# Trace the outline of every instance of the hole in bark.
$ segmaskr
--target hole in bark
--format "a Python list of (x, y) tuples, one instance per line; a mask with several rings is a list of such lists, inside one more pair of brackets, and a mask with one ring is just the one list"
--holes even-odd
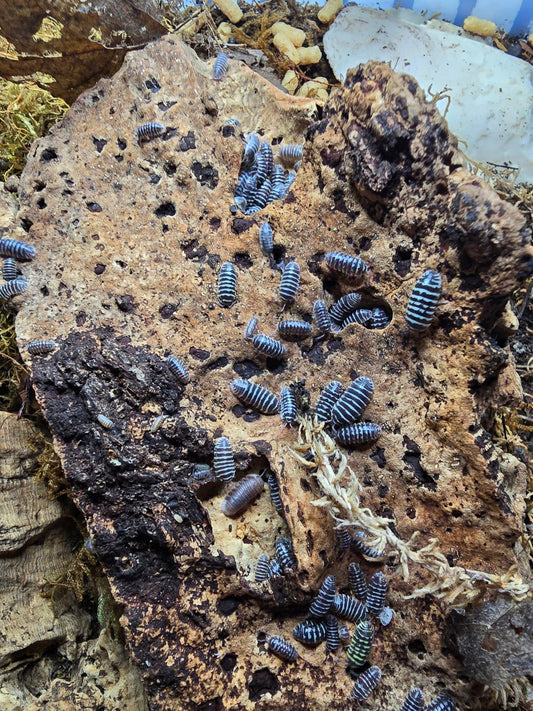
[(47, 205), (46, 200), (45, 202), (44, 198), (40, 198), (37, 202), (37, 205), (39, 209), (44, 209)]
[(235, 253), (235, 264), (244, 269), (247, 269), (253, 266), (252, 260), (247, 252), (240, 253)]
[(408, 643), (408, 650), (414, 654), (417, 654), (420, 658), (425, 655), (427, 651), (425, 646), (420, 639), (415, 639)]
[(176, 208), (173, 202), (169, 201), (161, 204), (153, 213), (159, 218), (166, 216), (174, 216), (176, 213)]
[(47, 162), (58, 158), (58, 154), (54, 148), (46, 148), (42, 153), (40, 158), (41, 162)]
[(120, 138), (117, 139), (117, 144), (120, 150), (125, 150), (125, 149), (127, 146), (127, 142), (124, 140)]
[(103, 139), (99, 139), (93, 136), (92, 135), (92, 140), (98, 153), (101, 153), (103, 149), (107, 143), (107, 140)]
[(251, 378), (252, 376), (260, 374), (264, 370), (251, 360), (241, 360), (243, 361), (238, 361), (234, 364), (233, 369), (240, 377), (247, 379)]
[(164, 164), (164, 169), (165, 173), (169, 176), (171, 176), (175, 174), (177, 169), (176, 165), (173, 162), (169, 161)]
[(228, 597), (218, 601), (217, 606), (218, 610), (221, 615), (228, 616), (234, 613), (237, 609), (240, 603), (240, 599), (233, 597)]
[(254, 672), (251, 680), (248, 685), (249, 697), (251, 701), (255, 701), (261, 698), (261, 696), (267, 693), (275, 694), (279, 690), (280, 686), (276, 676), (267, 667)]
[(236, 665), (237, 661), (237, 655), (233, 653), (228, 653), (221, 659), (220, 663), (222, 668), (226, 671), (232, 671)]
[(161, 88), (160, 84), (158, 82), (154, 77), (151, 77), (145, 81), (145, 84), (148, 89), (153, 93), (154, 93), (158, 92)]

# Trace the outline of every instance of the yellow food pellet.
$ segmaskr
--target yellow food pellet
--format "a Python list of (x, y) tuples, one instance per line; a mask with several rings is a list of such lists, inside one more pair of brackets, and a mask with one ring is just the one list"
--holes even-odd
[(236, 3), (231, 0), (214, 0), (215, 4), (221, 11), (229, 20), (230, 22), (235, 23), (239, 22), (243, 16), (243, 12)]
[(229, 41), (233, 35), (233, 29), (230, 23), (222, 22), (218, 27), (218, 33), (221, 41), (225, 43)]
[(301, 47), (306, 39), (305, 33), (302, 29), (295, 28), (288, 24), (280, 21), (278, 21), (270, 28), (273, 34), (275, 35), (281, 32), (287, 36), (295, 47)]
[(308, 81), (303, 84), (297, 92), (298, 96), (312, 97), (317, 96), (320, 98), (328, 97), (327, 90), (328, 80), (324, 77), (318, 77), (313, 80)]
[(341, 9), (343, 5), (343, 0), (328, 0), (325, 4), (319, 11), (317, 15), (319, 21), (323, 23), (330, 23), (335, 17)]
[(497, 28), (495, 23), (472, 16), (465, 17), (463, 24), (463, 29), (472, 33), (482, 36), (493, 36), (495, 33)]
[(282, 84), (287, 90), (290, 94), (294, 94), (298, 86), (299, 80), (297, 74), (292, 70), (288, 70), (282, 80)]
[(322, 53), (319, 47), (316, 45), (309, 47), (303, 47), (296, 49), (295, 48), (296, 56), (295, 62), (300, 65), (306, 65), (315, 64), (319, 62), (322, 56)]
[(298, 50), (291, 41), (284, 33), (278, 32), (273, 39), (273, 43), (276, 48), (283, 54), (289, 58), (292, 62), (297, 63), (297, 56)]

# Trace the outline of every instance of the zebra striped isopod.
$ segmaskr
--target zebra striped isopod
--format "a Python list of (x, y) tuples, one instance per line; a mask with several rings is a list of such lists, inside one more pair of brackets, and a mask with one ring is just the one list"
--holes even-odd
[(287, 319), (279, 321), (277, 329), (280, 337), (286, 340), (299, 340), (307, 337), (311, 335), (313, 330), (312, 325), (305, 321)]
[(213, 65), (212, 74), (212, 79), (217, 80), (222, 80), (226, 73), (228, 67), (229, 57), (225, 52), (220, 52), (217, 56)]
[(260, 475), (254, 474), (249, 474), (232, 486), (226, 495), (222, 503), (221, 509), (224, 514), (229, 517), (235, 516), (245, 510), (261, 492), (264, 486), (264, 482)]
[(366, 662), (370, 653), (374, 637), (374, 628), (370, 622), (363, 620), (357, 625), (346, 653), (349, 664), (357, 668), (363, 666)]
[(326, 638), (327, 631), (325, 623), (318, 620), (308, 619), (296, 625), (293, 629), (293, 635), (295, 639), (303, 644), (312, 646), (323, 642)]
[(299, 144), (290, 143), (286, 144), (282, 144), (279, 148), (278, 152), (278, 156), (280, 160), (286, 163), (294, 163), (301, 160), (303, 156), (303, 146)]
[(323, 334), (327, 334), (331, 332), (332, 328), (331, 320), (330, 315), (326, 306), (324, 302), (320, 300), (316, 300), (313, 305), (313, 314), (317, 327), (318, 331)]
[(382, 677), (382, 672), (378, 666), (372, 666), (367, 670), (360, 674), (352, 690), (350, 697), (360, 702), (366, 700), (371, 693), (373, 692), (380, 682)]
[(280, 516), (284, 516), (284, 508), (281, 497), (279, 485), (275, 474), (271, 472), (267, 479), (267, 484), (269, 488), (271, 497), (272, 503), (275, 509)]
[(2, 268), (2, 276), (5, 281), (9, 281), (15, 279), (19, 276), (20, 272), (18, 267), (14, 258), (8, 257), (3, 261)]
[(275, 164), (271, 175), (272, 189), (272, 200), (281, 199), (285, 196), (286, 171), (281, 165)]
[(285, 357), (287, 353), (284, 345), (279, 341), (264, 334), (257, 334), (252, 337), (251, 341), (254, 348), (257, 352), (268, 357), (279, 359)]
[(11, 257), (20, 261), (30, 261), (35, 257), (36, 253), (35, 247), (17, 239), (5, 238), (0, 238), (0, 257)]
[(294, 661), (299, 657), (297, 650), (291, 643), (279, 636), (271, 636), (268, 641), (268, 647), (275, 655), (287, 661)]
[(334, 615), (328, 614), (326, 617), (326, 651), (331, 652), (337, 651), (340, 645), (339, 629), (339, 625), (337, 620)]
[(424, 711), (455, 711), (456, 706), (454, 701), (445, 693), (440, 694), (432, 701), (425, 707)]
[(163, 414), (162, 414), (155, 418), (150, 428), (150, 432), (153, 434), (157, 432), (160, 428), (164, 422), (166, 420), (167, 416)]
[(265, 221), (261, 226), (259, 230), (259, 245), (262, 253), (266, 256), (270, 257), (273, 252), (274, 243), (273, 238), (273, 231), (269, 223)]
[(346, 276), (355, 277), (355, 276), (359, 277), (368, 271), (368, 265), (361, 259), (342, 252), (331, 252), (326, 254), (324, 258), (327, 264), (331, 269), (340, 273)]
[(165, 127), (161, 123), (155, 122), (147, 122), (138, 127), (135, 132), (138, 143), (146, 142), (151, 140), (162, 135), (165, 131)]
[(218, 278), (217, 293), (219, 305), (224, 308), (229, 308), (236, 302), (236, 289), (237, 275), (234, 265), (230, 262), (224, 262), (221, 267)]
[(231, 391), (240, 401), (266, 415), (273, 415), (278, 413), (280, 405), (278, 398), (269, 390), (253, 382), (243, 379), (234, 379), (230, 385)]
[(346, 594), (341, 593), (335, 595), (331, 607), (332, 613), (344, 619), (346, 619), (352, 622), (358, 622), (366, 618), (367, 613), (365, 605), (356, 599)]
[(283, 575), (283, 570), (279, 562), (276, 558), (274, 558), (270, 560), (269, 569), (270, 567), (270, 576), (279, 576)]
[(57, 346), (56, 342), (52, 340), (36, 340), (28, 343), (27, 348), (28, 353), (32, 355), (44, 355), (49, 353), (53, 351)]
[(169, 369), (179, 382), (185, 385), (189, 383), (191, 379), (186, 367), (179, 359), (174, 356), (169, 355), (167, 359), (167, 364)]
[(98, 414), (97, 416), (97, 420), (100, 425), (106, 429), (111, 429), (115, 426), (112, 420), (106, 416), (102, 414)]
[(347, 328), (346, 327), (351, 324), (358, 324), (363, 326), (367, 328), (371, 328), (373, 320), (373, 314), (372, 310), (363, 308), (361, 309), (357, 309), (352, 312), (346, 316), (346, 317), (342, 322), (341, 329)]
[(280, 395), (280, 417), (285, 424), (291, 426), (297, 421), (298, 409), (295, 395), (293, 391), (288, 385), (282, 388)]
[(255, 574), (254, 579), (257, 584), (263, 582), (269, 578), (271, 574), (269, 560), (268, 556), (264, 553), (261, 553), (258, 558), (256, 562), (255, 569)]
[(357, 550), (365, 556), (374, 559), (380, 558), (385, 555), (385, 551), (379, 551), (369, 546), (364, 543), (364, 539), (366, 538), (366, 534), (361, 531), (356, 531), (353, 535), (352, 544)]
[(372, 398), (374, 390), (374, 383), (369, 377), (362, 376), (355, 379), (336, 402), (333, 407), (331, 413), (331, 421), (335, 427), (340, 427), (350, 425), (360, 417)]
[(257, 332), (258, 320), (256, 317), (252, 317), (249, 321), (246, 327), (244, 334), (244, 340), (251, 340), (256, 333)]
[(362, 298), (360, 294), (356, 292), (350, 292), (342, 297), (330, 307), (329, 313), (333, 321), (340, 325), (347, 316), (353, 311), (358, 308), (361, 302)]
[(356, 598), (363, 602), (366, 602), (368, 590), (366, 580), (364, 573), (356, 563), (353, 562), (348, 565), (348, 582), (351, 589)]
[(383, 308), (379, 307), (375, 307), (370, 311), (372, 311), (371, 328), (376, 329), (383, 330), (389, 325), (390, 321), (389, 317)]
[(259, 148), (261, 142), (259, 137), (253, 133), (249, 133), (244, 149), (243, 155), (241, 163), (241, 168), (244, 172), (253, 165), (254, 159)]
[(392, 620), (395, 613), (390, 607), (384, 607), (380, 613), (378, 618), (382, 626), (388, 626)]
[(419, 688), (415, 687), (410, 690), (405, 699), (400, 711), (422, 711), (423, 707), (423, 693)]
[(286, 303), (292, 302), (295, 300), (300, 284), (300, 268), (296, 261), (291, 261), (286, 264), (283, 272), (279, 289), (281, 300)]
[(385, 605), (388, 586), (387, 581), (382, 572), (376, 572), (371, 578), (368, 585), (367, 609), (369, 616), (378, 617), (382, 611)]
[(417, 331), (423, 330), (429, 327), (432, 321), (441, 295), (442, 283), (441, 275), (437, 272), (433, 270), (426, 270), (417, 281), (410, 295), (406, 312), (406, 321), (410, 330)]
[(28, 283), (25, 279), (21, 278), (17, 278), (6, 282), (0, 286), (0, 300), (6, 300), (12, 297), (24, 293), (28, 288)]
[(343, 645), (347, 644), (350, 640), (351, 635), (346, 625), (339, 625), (338, 628), (339, 639)]
[(320, 394), (314, 409), (314, 413), (318, 421), (327, 422), (331, 421), (331, 413), (335, 404), (344, 392), (344, 386), (338, 381), (333, 380), (328, 383)]
[(336, 584), (334, 575), (328, 575), (323, 582), (319, 590), (317, 595), (312, 602), (309, 609), (309, 613), (311, 617), (316, 618), (324, 617), (331, 608), (335, 594)]
[(232, 446), (230, 440), (226, 437), (219, 437), (215, 443), (214, 448), (214, 455), (213, 466), (216, 478), (221, 481), (228, 482), (234, 479), (235, 475), (235, 465)]
[(360, 422), (334, 431), (334, 439), (340, 444), (348, 447), (361, 445), (378, 440), (382, 433), (382, 428), (377, 424), (370, 422)]
[(351, 546), (352, 540), (351, 536), (348, 530), (345, 527), (343, 528), (336, 529), (337, 538), (342, 551), (346, 551)]
[(297, 562), (294, 553), (292, 543), (288, 538), (279, 536), (275, 542), (276, 557), (282, 570), (294, 567)]

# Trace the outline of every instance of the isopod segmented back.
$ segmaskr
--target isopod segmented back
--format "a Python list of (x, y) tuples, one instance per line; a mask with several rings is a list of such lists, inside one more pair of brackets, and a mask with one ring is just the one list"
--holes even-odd
[(7, 238), (0, 238), (0, 257), (11, 257), (20, 261), (30, 261), (35, 257), (36, 253), (35, 247), (17, 239)]
[(326, 254), (324, 258), (330, 269), (338, 272), (346, 276), (355, 277), (363, 276), (368, 270), (368, 265), (361, 259), (342, 252), (331, 252)]
[(293, 302), (296, 298), (300, 283), (300, 268), (296, 261), (289, 261), (286, 265), (283, 271), (279, 290), (280, 296), (283, 302), (288, 303)]
[(217, 80), (222, 80), (227, 72), (229, 60), (229, 56), (224, 52), (220, 52), (217, 56), (213, 65), (212, 74), (212, 79)]
[(422, 711), (423, 707), (423, 694), (420, 688), (415, 687), (410, 690), (405, 699), (400, 711)]
[(44, 355), (49, 353), (53, 351), (57, 346), (56, 342), (52, 340), (37, 340), (30, 342), (27, 346), (27, 351), (32, 355)]
[(217, 292), (219, 305), (224, 308), (230, 308), (235, 302), (237, 297), (236, 292), (237, 274), (234, 265), (230, 262), (224, 262), (221, 267), (218, 278)]
[(344, 427), (352, 424), (360, 417), (372, 398), (374, 391), (374, 383), (369, 377), (362, 376), (355, 379), (336, 402), (333, 407), (331, 413), (331, 421), (335, 427)]
[(269, 637), (268, 644), (269, 649), (277, 656), (287, 661), (294, 661), (299, 657), (297, 650), (291, 643), (279, 636)]
[(222, 503), (221, 510), (226, 516), (231, 517), (243, 512), (261, 492), (264, 486), (264, 482), (260, 475), (254, 474), (249, 474), (238, 482), (234, 483), (226, 495)]
[(360, 702), (366, 700), (371, 693), (373, 692), (380, 682), (382, 677), (382, 672), (378, 666), (372, 666), (367, 670), (360, 674), (352, 690), (350, 698), (354, 699)]
[(160, 136), (164, 133), (165, 129), (164, 125), (158, 122), (147, 122), (138, 127), (135, 132), (137, 141), (140, 144), (154, 139)]
[(221, 481), (228, 482), (234, 479), (235, 475), (235, 465), (232, 446), (230, 440), (224, 436), (217, 439), (214, 446), (214, 456), (213, 465), (216, 478)]
[(243, 379), (234, 379), (230, 385), (231, 391), (240, 401), (266, 415), (273, 415), (279, 413), (280, 404), (278, 398), (269, 390), (253, 382)]
[(410, 330), (417, 331), (423, 330), (429, 327), (433, 319), (441, 295), (442, 283), (441, 275), (437, 272), (433, 270), (426, 270), (417, 281), (410, 295), (406, 312), (406, 321)]

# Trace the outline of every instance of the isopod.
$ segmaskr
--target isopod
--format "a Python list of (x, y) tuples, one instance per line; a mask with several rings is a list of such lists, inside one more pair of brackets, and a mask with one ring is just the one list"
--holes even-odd
[(103, 427), (108, 430), (114, 428), (114, 424), (112, 420), (106, 416), (102, 414), (98, 414), (97, 419), (98, 423)]
[(331, 413), (335, 404), (344, 392), (344, 386), (338, 381), (333, 380), (328, 383), (320, 394), (314, 409), (314, 413), (318, 421), (327, 422), (331, 421)]
[(219, 305), (224, 308), (229, 308), (236, 302), (236, 289), (237, 275), (234, 265), (230, 262), (224, 262), (221, 267), (218, 278), (217, 292)]
[(358, 600), (346, 594), (341, 593), (334, 596), (331, 608), (332, 613), (344, 619), (346, 619), (352, 622), (358, 622), (366, 618), (367, 611), (365, 605)]
[(285, 303), (289, 303), (294, 301), (296, 297), (300, 284), (300, 268), (296, 261), (291, 261), (286, 264), (283, 272), (279, 289), (281, 299)]
[(363, 620), (357, 625), (346, 653), (349, 664), (357, 668), (363, 666), (366, 662), (370, 653), (374, 637), (374, 628), (370, 622)]
[(324, 258), (327, 264), (331, 269), (340, 273), (346, 276), (355, 277), (353, 276), (359, 277), (368, 271), (368, 265), (361, 259), (342, 252), (331, 252), (326, 254)]
[(249, 321), (246, 327), (244, 334), (244, 340), (251, 340), (256, 333), (257, 332), (258, 320), (256, 317), (252, 317)]
[(269, 223), (266, 222), (261, 225), (259, 232), (259, 245), (261, 250), (264, 255), (270, 257), (273, 252), (274, 241), (273, 243), (273, 231)]
[(271, 145), (266, 141), (261, 141), (256, 157), (256, 180), (258, 185), (260, 185), (271, 175), (273, 168), (273, 155)]
[(384, 309), (380, 307), (373, 307), (372, 312), (371, 326), (372, 328), (381, 330), (386, 328), (390, 324), (390, 319)]
[(390, 607), (384, 607), (380, 613), (378, 618), (382, 626), (388, 626), (392, 620), (395, 613)]
[(340, 444), (347, 447), (362, 445), (379, 439), (382, 433), (382, 428), (377, 424), (370, 422), (360, 422), (334, 431), (334, 439)]
[(257, 334), (252, 337), (251, 341), (253, 346), (257, 352), (268, 357), (279, 359), (286, 356), (286, 347), (279, 341), (263, 334)]
[(286, 568), (291, 568), (295, 566), (297, 562), (294, 553), (292, 543), (288, 538), (279, 536), (275, 541), (276, 557), (282, 570)]
[(288, 385), (282, 388), (280, 395), (280, 417), (285, 424), (291, 426), (297, 421), (298, 409), (295, 395), (293, 391)]
[(212, 74), (212, 79), (217, 80), (221, 80), (225, 76), (228, 67), (229, 57), (226, 53), (220, 52), (217, 56), (213, 65)]
[(243, 379), (234, 379), (230, 385), (231, 391), (240, 401), (266, 415), (273, 415), (278, 413), (280, 405), (277, 397), (269, 390), (253, 382)]
[(360, 294), (356, 292), (350, 292), (342, 297), (330, 307), (329, 314), (330, 312), (331, 319), (340, 325), (347, 316), (353, 311), (359, 307), (362, 298)]
[(0, 238), (0, 257), (11, 257), (17, 260), (24, 261), (30, 261), (36, 256), (36, 248), (20, 240), (8, 238)]
[(253, 133), (249, 133), (244, 149), (243, 155), (241, 163), (241, 169), (245, 171), (252, 166), (261, 142), (259, 137)]
[(241, 126), (241, 122), (239, 119), (235, 118), (229, 118), (224, 121), (225, 124), (230, 125), (237, 126), (237, 127)]
[(422, 711), (423, 707), (423, 693), (419, 688), (415, 687), (410, 690), (405, 699), (400, 711)]
[(278, 482), (275, 474), (271, 472), (267, 479), (267, 485), (268, 485), (273, 506), (280, 516), (284, 516), (284, 507), (281, 498), (280, 490)]
[(331, 413), (331, 421), (335, 427), (341, 427), (353, 424), (360, 417), (372, 398), (374, 390), (374, 383), (369, 377), (362, 376), (355, 379), (336, 402), (333, 407)]
[(254, 474), (249, 474), (231, 486), (222, 503), (221, 509), (224, 514), (229, 517), (235, 516), (245, 510), (260, 493), (264, 486), (264, 482), (260, 475)]
[(351, 635), (346, 625), (340, 625), (339, 624), (338, 629), (339, 638), (343, 645), (349, 643)]
[(326, 651), (333, 652), (337, 651), (340, 645), (339, 629), (339, 625), (337, 620), (334, 615), (328, 614), (326, 617)]
[(271, 177), (272, 187), (272, 199), (281, 199), (285, 196), (286, 188), (286, 171), (281, 165), (275, 164), (273, 170)]
[(151, 140), (162, 135), (165, 130), (165, 126), (160, 123), (156, 122), (148, 122), (143, 124), (136, 129), (136, 137), (138, 143), (146, 142)]
[(346, 528), (340, 528), (336, 530), (337, 538), (342, 551), (346, 551), (351, 546), (352, 540), (351, 536), (349, 532)]
[(2, 268), (2, 276), (5, 281), (9, 281), (15, 279), (19, 276), (20, 272), (14, 258), (8, 257), (3, 261)]
[(335, 595), (336, 584), (334, 575), (328, 575), (323, 582), (319, 590), (317, 595), (312, 602), (309, 609), (310, 616), (316, 618), (324, 617), (329, 611), (332, 605)]
[(384, 556), (384, 551), (379, 551), (369, 546), (364, 543), (364, 539), (366, 538), (366, 533), (359, 531), (354, 533), (352, 541), (353, 546), (361, 553), (365, 556), (373, 559), (380, 558)]
[(342, 330), (351, 324), (358, 324), (368, 328), (372, 327), (373, 319), (373, 314), (372, 310), (363, 308), (361, 309), (357, 309), (350, 313), (346, 317), (342, 322), (341, 326)]
[(364, 573), (356, 563), (353, 562), (348, 565), (348, 582), (353, 594), (362, 602), (366, 602), (368, 590), (366, 580)]
[(179, 359), (172, 355), (169, 355), (167, 359), (167, 364), (169, 369), (179, 382), (185, 385), (189, 383), (191, 379), (186, 367)]
[(268, 641), (268, 647), (275, 655), (287, 661), (294, 661), (299, 657), (297, 650), (291, 643), (279, 636), (271, 636)]
[(294, 163), (301, 160), (303, 155), (303, 146), (299, 144), (289, 143), (287, 144), (283, 144), (279, 147), (278, 154), (279, 159), (287, 163)]
[(454, 711), (456, 707), (455, 702), (445, 693), (443, 693), (438, 696), (425, 707), (424, 711)]
[(163, 414), (162, 414), (155, 418), (150, 428), (150, 433), (154, 434), (155, 433), (157, 432), (165, 421), (167, 417), (167, 416)]
[(367, 670), (360, 674), (352, 690), (350, 697), (360, 702), (366, 700), (371, 693), (373, 692), (380, 682), (382, 677), (382, 672), (378, 666), (372, 666)]
[(215, 443), (214, 448), (214, 458), (213, 463), (215, 476), (219, 481), (228, 482), (234, 479), (235, 475), (235, 465), (232, 446), (230, 440), (226, 437), (219, 437)]
[(269, 560), (268, 556), (264, 553), (261, 553), (257, 560), (255, 567), (255, 582), (259, 583), (263, 582), (269, 578), (271, 574)]
[(279, 321), (277, 329), (280, 337), (286, 340), (299, 340), (307, 337), (311, 335), (313, 329), (311, 324), (305, 321), (287, 319)]
[(37, 340), (30, 342), (27, 346), (27, 351), (32, 355), (44, 355), (49, 353), (53, 351), (57, 346), (56, 342), (52, 340)]
[(386, 579), (382, 572), (376, 572), (371, 578), (368, 585), (367, 610), (369, 615), (378, 618), (385, 605), (388, 586)]
[(316, 645), (322, 642), (326, 639), (326, 624), (319, 620), (308, 619), (296, 625), (293, 629), (293, 635), (295, 639), (303, 644), (310, 645)]
[(332, 326), (330, 315), (326, 306), (324, 302), (320, 300), (316, 300), (313, 305), (313, 314), (317, 327), (318, 331), (323, 334), (327, 334), (331, 332)]
[(283, 575), (283, 570), (279, 562), (276, 558), (272, 558), (270, 562), (270, 575), (273, 576), (279, 576)]
[(429, 327), (432, 321), (441, 295), (442, 283), (441, 275), (437, 272), (433, 270), (426, 270), (417, 281), (410, 295), (406, 312), (406, 321), (409, 328), (414, 331), (418, 331), (423, 330)]
[(24, 293), (28, 288), (28, 284), (26, 280), (20, 277), (6, 282), (0, 286), (0, 300), (6, 300), (12, 297)]

